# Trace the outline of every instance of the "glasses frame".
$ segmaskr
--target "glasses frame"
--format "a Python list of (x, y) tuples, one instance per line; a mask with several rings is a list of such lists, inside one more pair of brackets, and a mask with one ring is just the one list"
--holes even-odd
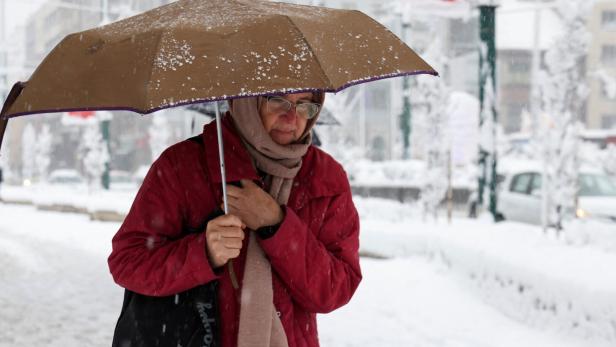
[[(306, 102), (294, 103), (280, 96), (274, 95), (265, 97), (266, 101), (266, 110), (270, 113), (270, 101), (274, 99), (279, 103), (278, 106), (285, 105), (282, 109), (286, 112), (290, 111), (293, 106), (296, 114), (303, 117), (307, 119), (312, 119), (318, 114), (321, 109), (322, 105), (318, 103), (312, 102)], [(300, 112), (299, 113), (297, 107), (307, 105), (305, 106), (315, 105), (315, 110), (312, 115), (309, 114), (305, 116)]]

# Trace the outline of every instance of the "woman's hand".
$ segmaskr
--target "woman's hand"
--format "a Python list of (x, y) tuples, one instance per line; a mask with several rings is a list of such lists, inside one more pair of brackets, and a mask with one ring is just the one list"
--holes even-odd
[(231, 214), (227, 214), (216, 218), (208, 222), (206, 229), (206, 240), (208, 257), (212, 268), (217, 268), (223, 266), (230, 260), (238, 257), (242, 246), (242, 241), (244, 238), (244, 230), (246, 226), (240, 218)]
[(229, 213), (238, 216), (250, 229), (255, 230), (261, 227), (279, 224), (284, 218), (284, 214), (282, 209), (274, 199), (266, 192), (250, 180), (241, 180), (242, 188), (231, 185), (227, 185), (227, 190)]

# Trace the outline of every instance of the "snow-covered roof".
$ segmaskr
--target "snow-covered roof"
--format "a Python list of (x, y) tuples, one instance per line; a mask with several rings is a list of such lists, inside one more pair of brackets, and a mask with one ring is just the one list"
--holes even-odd
[(562, 25), (558, 17), (552, 10), (544, 5), (538, 5), (528, 2), (523, 2), (515, 0), (502, 1), (501, 6), (497, 8), (496, 29), (496, 41), (497, 49), (502, 50), (532, 50), (534, 46), (535, 30), (535, 13), (537, 8), (541, 7), (542, 9), (538, 11), (540, 18), (539, 30), (540, 34), (539, 41), (539, 49), (548, 49), (552, 43), (561, 31)]

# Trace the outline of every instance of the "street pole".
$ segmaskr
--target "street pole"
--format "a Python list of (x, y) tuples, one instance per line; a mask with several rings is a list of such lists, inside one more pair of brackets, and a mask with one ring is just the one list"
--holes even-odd
[[(109, 160), (105, 164), (105, 169), (102, 176), (102, 185), (104, 190), (110, 190), (110, 164), (111, 160), (110, 141), (110, 125), (112, 117), (111, 113), (105, 112), (105, 116), (101, 119), (101, 130), (103, 141), (106, 147), (109, 154)], [(104, 25), (109, 24), (109, 5), (108, 0), (102, 0), (101, 3), (102, 20), (101, 24)]]
[(496, 173), (497, 163), (496, 136), (497, 113), (496, 106), (496, 71), (495, 67), (496, 59), (495, 34), (495, 15), (496, 5), (492, 4), (483, 4), (479, 6), (480, 12), (480, 52), (479, 81), (480, 111), (479, 122), (481, 138), (479, 149), (479, 162), (480, 176), (478, 182), (478, 204), (483, 206), (483, 200), (484, 190), (489, 184), (489, 210), (492, 215), (494, 220), (498, 222), (496, 193), (497, 183)]
[[(106, 118), (101, 121), (101, 130), (104, 143), (107, 148), (109, 155), (111, 155), (110, 148), (110, 124), (111, 120)], [(110, 190), (110, 158), (105, 164), (105, 169), (102, 176), (102, 185), (104, 190)]]
[[(410, 138), (412, 130), (411, 115), (410, 88), (410, 84), (409, 77), (405, 76), (403, 79), (403, 106), (402, 113), (400, 116), (400, 125), (402, 133), (403, 145), (403, 159), (410, 159)], [(406, 34), (407, 30), (411, 25), (403, 20), (402, 23), (402, 39), (405, 43), (407, 39)]]

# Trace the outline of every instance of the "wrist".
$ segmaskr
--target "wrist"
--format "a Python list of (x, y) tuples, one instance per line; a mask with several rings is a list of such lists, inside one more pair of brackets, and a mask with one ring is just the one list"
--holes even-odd
[(273, 237), (277, 232), (281, 224), (283, 223), (285, 215), (284, 208), (278, 205), (279, 212), (276, 219), (272, 222), (262, 226), (255, 230), (259, 238), (263, 240)]
[(263, 224), (259, 226), (259, 228), (263, 228), (265, 227), (277, 225), (281, 223), (284, 219), (285, 215), (283, 210), (280, 205), (276, 204), (275, 204), (273, 208), (275, 211), (270, 219), (264, 221)]

